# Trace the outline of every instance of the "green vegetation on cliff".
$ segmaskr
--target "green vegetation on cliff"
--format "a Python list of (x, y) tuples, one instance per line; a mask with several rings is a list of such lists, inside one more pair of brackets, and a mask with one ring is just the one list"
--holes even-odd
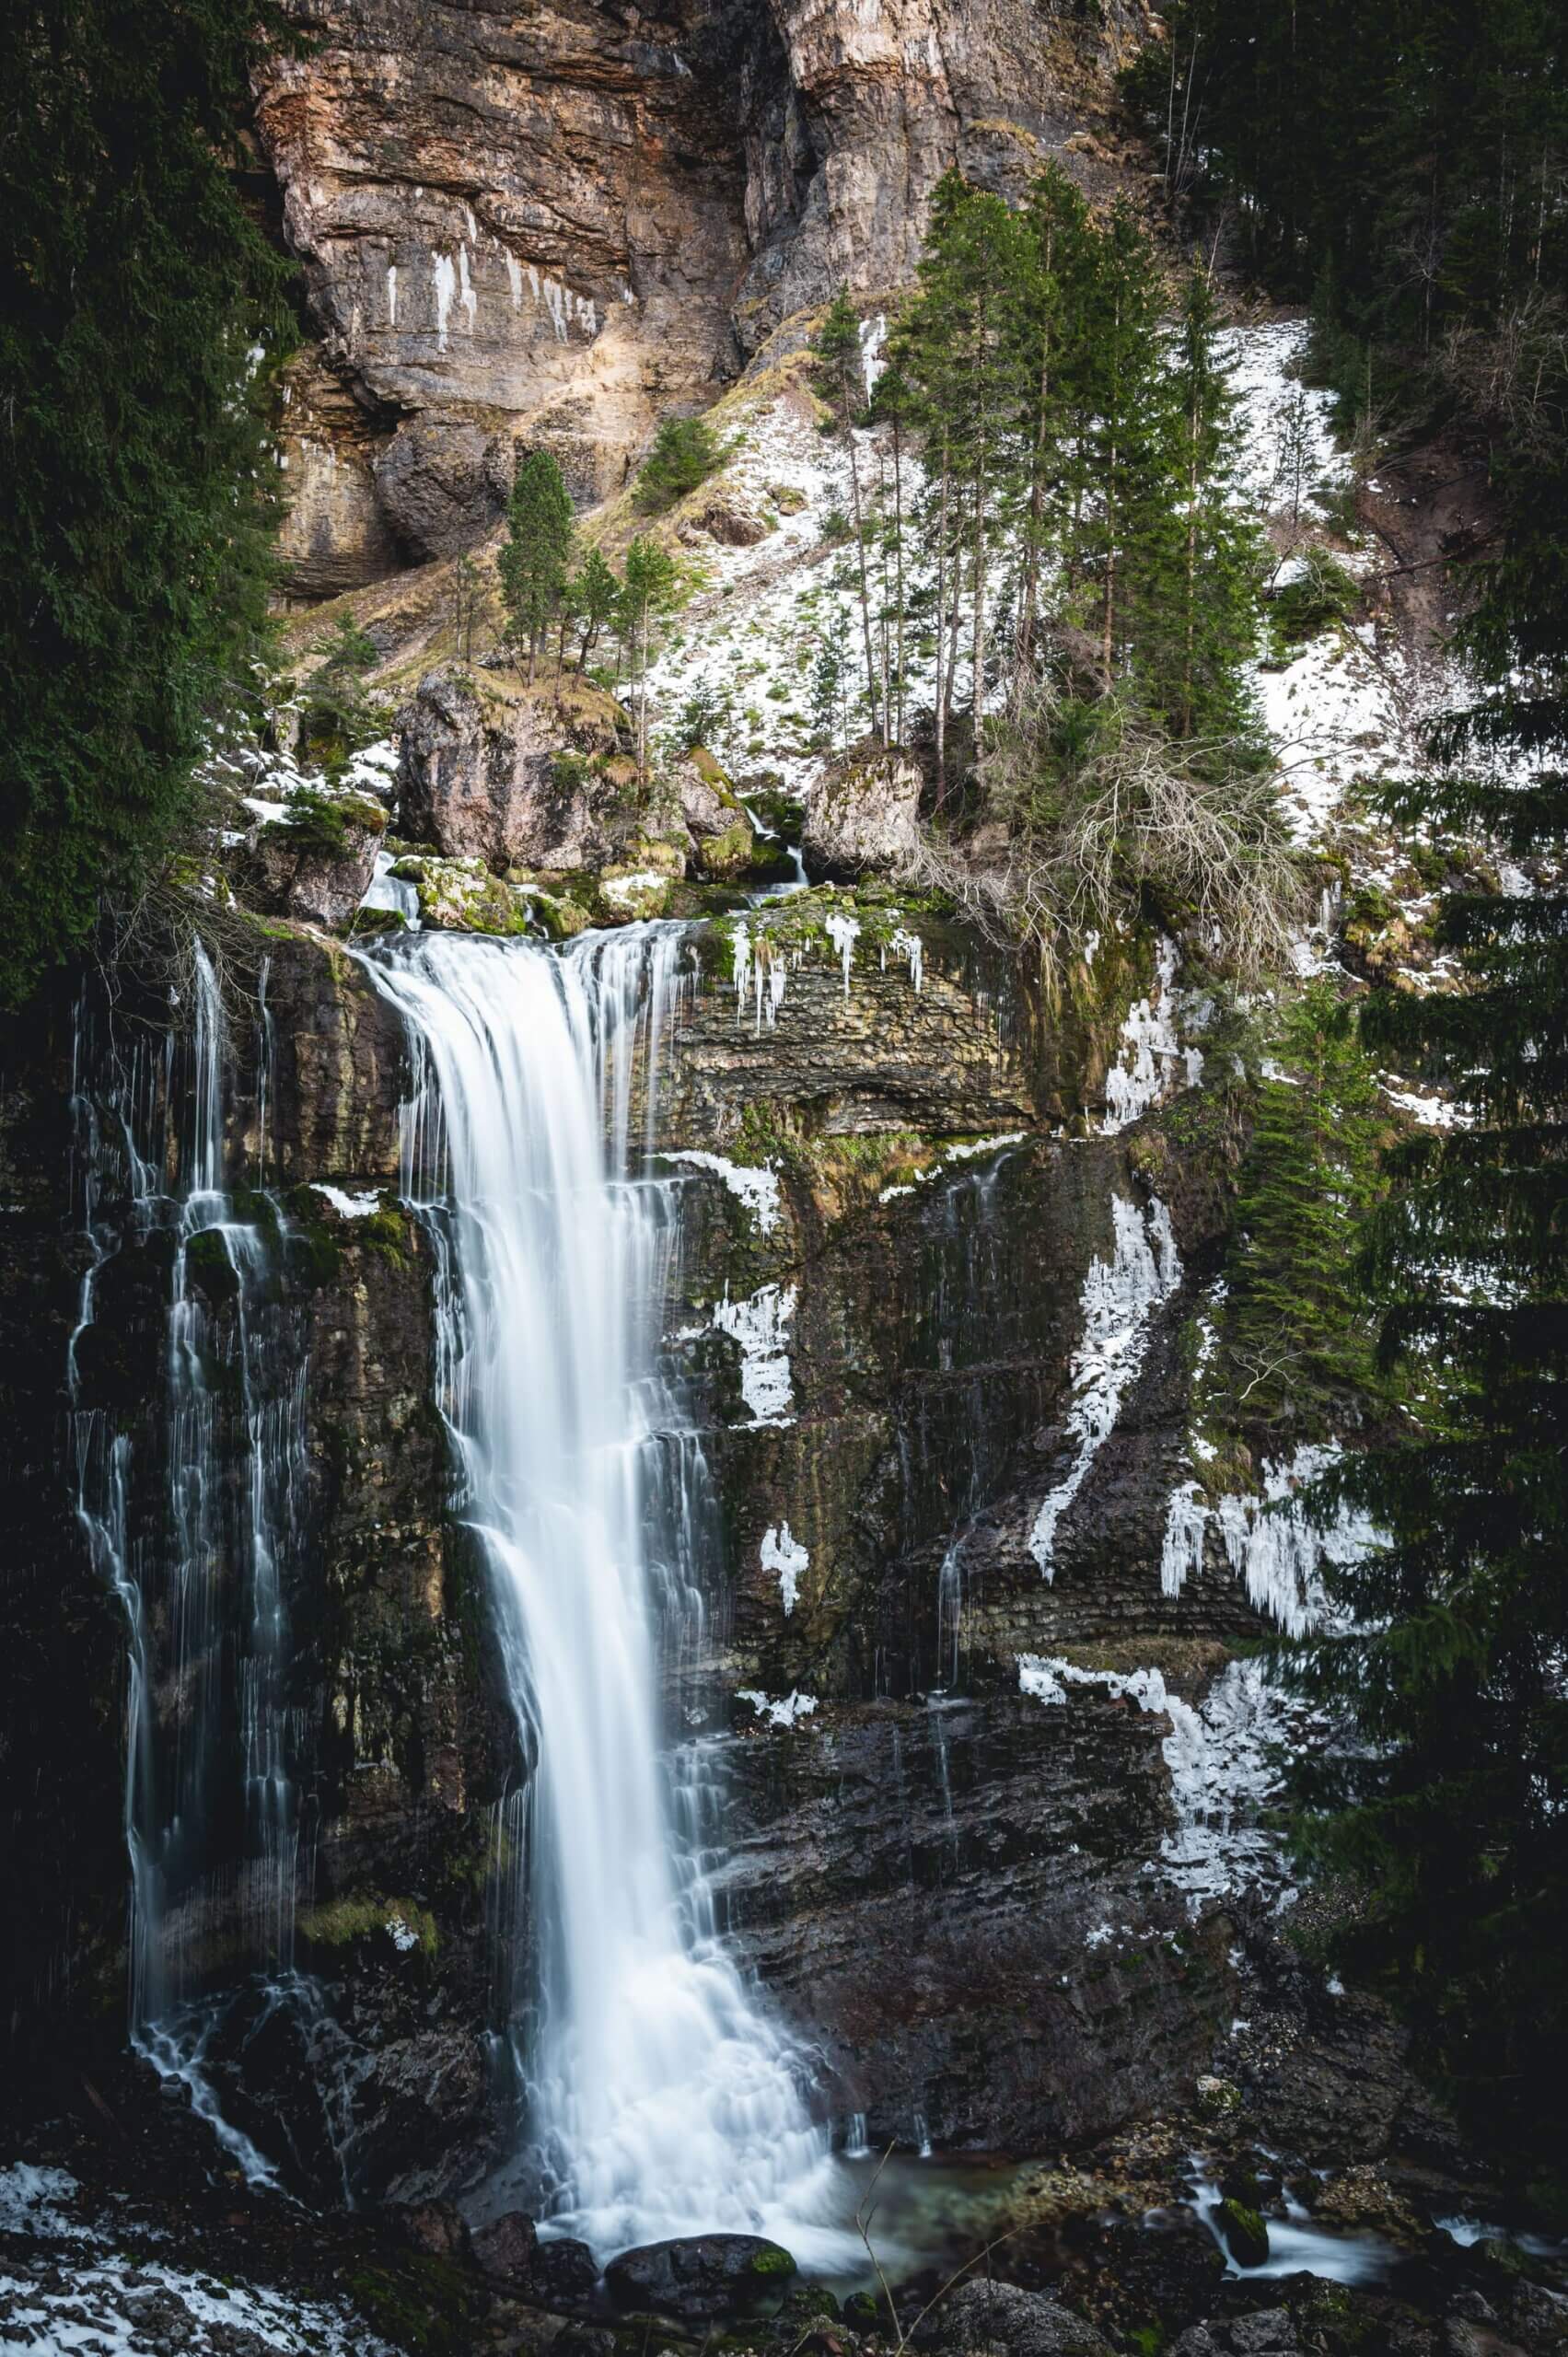
[(19, 0), (0, 28), (0, 83), (9, 94), (0, 129), (0, 362), (7, 495), (0, 522), (0, 852), (6, 877), (6, 923), (0, 949), (0, 1002), (14, 1002), (88, 932), (103, 893), (125, 891), (171, 846), (191, 808), (192, 771), (215, 716), (238, 694), (263, 620), (276, 477), (261, 417), (269, 366), (286, 341), (285, 268), (244, 203), (231, 170), (249, 99), (248, 65), (256, 39), (282, 37), (272, 0)]

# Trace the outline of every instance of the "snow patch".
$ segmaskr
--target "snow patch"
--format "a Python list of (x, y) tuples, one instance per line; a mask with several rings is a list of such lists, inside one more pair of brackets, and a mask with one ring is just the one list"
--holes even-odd
[(1102, 1133), (1112, 1134), (1123, 1130), (1177, 1089), (1193, 1084), (1202, 1076), (1202, 1058), (1199, 1050), (1183, 1051), (1175, 1025), (1178, 954), (1175, 943), (1162, 935), (1156, 949), (1156, 972), (1150, 994), (1133, 1004), (1121, 1026), (1120, 1061), (1108, 1071), (1106, 1081), (1106, 1113), (1101, 1125)]
[(373, 1215), (379, 1210), (381, 1199), (378, 1190), (354, 1195), (327, 1182), (311, 1182), (312, 1190), (323, 1196), (343, 1218), (355, 1219)]
[(817, 1697), (793, 1690), (787, 1698), (772, 1701), (762, 1691), (756, 1689), (738, 1689), (738, 1700), (749, 1702), (758, 1716), (774, 1727), (786, 1728), (794, 1726), (797, 1721), (813, 1713), (818, 1707)]
[(728, 1292), (714, 1310), (712, 1325), (736, 1341), (741, 1351), (740, 1380), (743, 1399), (756, 1425), (782, 1425), (792, 1422), (793, 1385), (784, 1333), (796, 1307), (797, 1287), (768, 1284), (745, 1300), (731, 1301)]
[(1065, 1421), (1075, 1450), (1070, 1471), (1041, 1504), (1030, 1535), (1029, 1548), (1045, 1579), (1052, 1579), (1054, 1538), (1058, 1524), (1082, 1486), (1098, 1449), (1114, 1426), (1123, 1400), (1143, 1365), (1153, 1313), (1179, 1283), (1180, 1265), (1167, 1206), (1154, 1198), (1144, 1213), (1120, 1196), (1113, 1202), (1114, 1241), (1111, 1260), (1093, 1260), (1083, 1290), (1084, 1333), (1072, 1364), (1073, 1395)]
[(765, 1236), (771, 1234), (777, 1224), (781, 1202), (780, 1184), (774, 1166), (738, 1166), (724, 1157), (703, 1150), (684, 1150), (668, 1155), (668, 1160), (703, 1169), (718, 1177), (755, 1219), (759, 1231)]
[(809, 1565), (809, 1551), (794, 1538), (787, 1520), (768, 1529), (761, 1542), (760, 1559), (762, 1569), (777, 1573), (784, 1612), (786, 1617), (792, 1614), (798, 1597), (799, 1576)]

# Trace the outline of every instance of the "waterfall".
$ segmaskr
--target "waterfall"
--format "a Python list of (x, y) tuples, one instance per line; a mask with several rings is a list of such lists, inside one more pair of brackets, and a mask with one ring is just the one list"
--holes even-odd
[(705, 1562), (715, 1526), (703, 1455), (658, 1364), (662, 1308), (679, 1236), (679, 1182), (648, 1176), (663, 1046), (689, 980), (679, 925), (649, 923), (582, 937), (563, 951), (432, 934), (386, 946), (367, 963), (407, 1019), (416, 1067), (404, 1128), (404, 1190), (436, 1240), (438, 1383), (453, 1446), (458, 1505), (486, 1566), (501, 1664), (528, 1778), (524, 1891), (502, 1916), (527, 1928), (528, 1976), (513, 2012), (527, 2108), (528, 2175), (553, 2231), (586, 2237), (599, 2255), (660, 2236), (723, 2229), (775, 2233), (800, 2255), (842, 2240), (812, 2226), (830, 2193), (829, 2133), (809, 2117), (800, 2059), (748, 1989), (720, 1944), (704, 1868), (714, 1840), (714, 1746), (660, 1743), (659, 1637), (690, 1674), (703, 1632)]
[[(190, 1036), (147, 1035), (124, 1054), (112, 1034), (99, 1041), (85, 1003), (78, 1012), (74, 1055), (75, 1184), (89, 1249), (68, 1357), (69, 1426), (75, 1510), (94, 1567), (125, 1611), (129, 1653), (123, 1824), (130, 1871), (128, 2004), (132, 2041), (164, 2075), (184, 2081), (196, 2107), (254, 2179), (273, 2174), (248, 2140), (222, 2119), (202, 2066), (221, 2003), (208, 1989), (212, 1936), (236, 1918), (248, 1960), (273, 1976), (293, 1968), (298, 1807), (289, 1763), (301, 1737), (285, 1694), (288, 1650), (284, 1570), (303, 1527), (306, 1372), (276, 1276), (282, 1222), (271, 1205), (262, 1223), (238, 1219), (225, 1183), (223, 1077), (230, 1051), (221, 988), (199, 943), (192, 949)], [(156, 1248), (168, 1270), (160, 1364), (137, 1411), (105, 1404), (94, 1374), (99, 1288), (106, 1268), (124, 1249)], [(263, 972), (260, 1096), (264, 1123), (267, 1041)]]

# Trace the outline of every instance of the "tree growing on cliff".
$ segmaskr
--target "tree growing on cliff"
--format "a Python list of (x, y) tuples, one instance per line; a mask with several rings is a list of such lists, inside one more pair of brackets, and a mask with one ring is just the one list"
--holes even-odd
[(619, 605), (621, 633), (637, 697), (637, 756), (640, 783), (646, 786), (648, 773), (647, 673), (661, 622), (681, 604), (687, 586), (678, 564), (668, 550), (651, 537), (638, 536), (629, 544)]
[[(1301, 1776), (1307, 1854), (1357, 1880), (1365, 1901), (1349, 1945), (1354, 1961), (1380, 1973), (1415, 2017), (1432, 2054), (1491, 2129), (1525, 2140), (1551, 2167), (1561, 2150), (1560, 2087), (1568, 2070), (1568, 368), (1545, 389), (1560, 420), (1555, 457), (1536, 465), (1462, 638), (1487, 691), (1438, 733), (1437, 749), (1462, 766), (1388, 795), (1394, 817), (1483, 835), (1510, 883), (1446, 899), (1437, 931), (1466, 987), (1427, 995), (1375, 992), (1364, 1025), (1375, 1047), (1451, 1085), (1459, 1118), (1451, 1129), (1423, 1132), (1392, 1158), (1393, 1198), (1375, 1224), (1363, 1273), (1388, 1304), (1381, 1353), (1425, 1399), (1400, 1443), (1351, 1460), (1337, 1484), (1386, 1534), (1387, 1543), (1331, 1580), (1342, 1618), (1316, 1637), (1303, 1664), (1308, 1689), (1351, 1720), (1359, 1741)], [(1528, 783), (1491, 766), (1496, 752), (1539, 764)], [(1518, 865), (1540, 862), (1532, 890)]]
[(273, 0), (16, 0), (0, 19), (0, 417), (6, 493), (0, 508), (0, 844), (7, 908), (0, 951), (0, 1002), (14, 1002), (87, 934), (102, 897), (134, 889), (173, 847), (192, 812), (192, 771), (216, 715), (243, 699), (262, 635), (280, 481), (265, 427), (272, 366), (287, 345), (286, 267), (242, 203), (229, 168), (238, 156), (256, 43), (290, 40)]
[(527, 649), (528, 682), (534, 681), (540, 649), (561, 606), (568, 578), (575, 534), (574, 509), (556, 459), (545, 449), (527, 452), (518, 459), (506, 513), (507, 534), (498, 556), (497, 572), (515, 646)]
[(704, 419), (670, 416), (660, 422), (652, 447), (637, 476), (634, 497), (638, 508), (647, 514), (660, 513), (697, 488), (724, 462), (727, 447)]
[(1296, 1437), (1313, 1436), (1357, 1420), (1376, 1389), (1373, 1353), (1376, 1324), (1354, 1271), (1354, 1257), (1377, 1187), (1377, 1153), (1388, 1131), (1370, 1062), (1360, 1042), (1355, 1008), (1320, 979), (1285, 1006), (1259, 1088), (1251, 1140), (1241, 1175), (1224, 1327), (1224, 1365), (1233, 1414), (1244, 1427), (1294, 1428)]
[(577, 669), (583, 672), (603, 629), (613, 621), (624, 586), (598, 546), (589, 549), (573, 583), (572, 606), (581, 633), (577, 652)]
[(857, 563), (859, 601), (868, 709), (884, 747), (889, 741), (889, 724), (873, 649), (871, 607), (866, 551), (867, 528), (854, 426), (866, 404), (865, 369), (859, 319), (845, 288), (840, 287), (811, 345), (824, 395), (836, 428), (843, 435), (847, 451), (852, 499), (852, 524)]

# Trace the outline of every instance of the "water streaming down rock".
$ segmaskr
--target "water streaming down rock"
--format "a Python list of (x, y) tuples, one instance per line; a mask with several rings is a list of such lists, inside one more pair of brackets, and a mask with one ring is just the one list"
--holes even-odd
[[(237, 1218), (226, 1186), (223, 1075), (230, 1057), (222, 992), (200, 945), (193, 949), (190, 1032), (136, 1037), (126, 1050), (85, 1004), (78, 1010), (73, 1074), (76, 1195), (90, 1251), (69, 1352), (70, 1435), (75, 1512), (94, 1566), (123, 1608), (129, 1637), (124, 1826), (131, 1875), (128, 1996), (132, 2039), (163, 2074), (183, 2081), (228, 2148), (254, 2177), (273, 2174), (248, 2139), (223, 2119), (202, 2066), (223, 1996), (211, 1987), (209, 1954), (222, 1927), (237, 1924), (246, 1962), (276, 1980), (292, 1979), (299, 1819), (293, 1764), (303, 1729), (287, 1699), (286, 1568), (303, 1531), (305, 1367), (279, 1279), (280, 1221), (272, 1206), (261, 1225)], [(168, 1271), (158, 1383), (140, 1402), (107, 1400), (94, 1374), (99, 1286), (108, 1265), (124, 1251), (161, 1260)], [(268, 1039), (262, 972), (258, 1096), (264, 1137)]]
[(661, 1758), (656, 1628), (689, 1656), (703, 1639), (703, 1557), (714, 1527), (703, 1456), (657, 1364), (658, 1329), (677, 1231), (680, 1181), (648, 1178), (663, 1041), (689, 971), (679, 926), (644, 925), (582, 938), (564, 952), (431, 935), (386, 948), (375, 970), (410, 1024), (417, 1076), (404, 1120), (404, 1189), (436, 1238), (438, 1388), (455, 1447), (458, 1503), (486, 1563), (503, 1670), (528, 1774), (526, 1853), (527, 1983), (514, 1991), (514, 2029), (527, 2106), (527, 2174), (557, 2230), (585, 2236), (600, 2254), (664, 2235), (733, 2227), (777, 2234), (803, 2257), (842, 2239), (814, 2223), (832, 2199), (828, 2133), (810, 2119), (797, 2054), (759, 2007), (718, 1944), (703, 1861), (714, 1840), (713, 1747), (685, 1742)]

